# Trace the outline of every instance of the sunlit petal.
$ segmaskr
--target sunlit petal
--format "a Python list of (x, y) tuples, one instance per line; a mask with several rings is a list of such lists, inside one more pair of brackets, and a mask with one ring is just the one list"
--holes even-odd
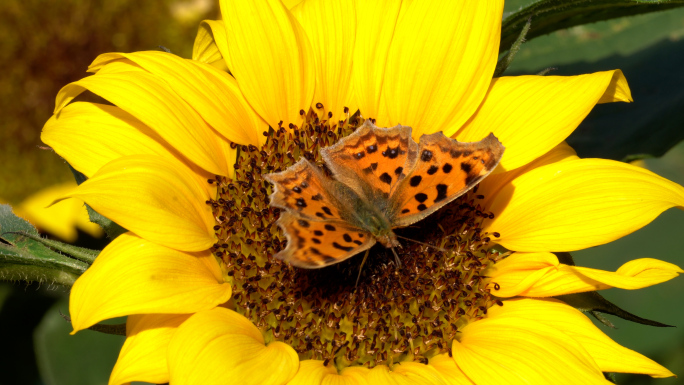
[(73, 98), (86, 89), (104, 98), (121, 108), (152, 129), (161, 137), (190, 160), (207, 171), (217, 175), (226, 175), (228, 167), (225, 156), (214, 139), (213, 131), (196, 111), (188, 106), (162, 79), (143, 71), (112, 73), (103, 72), (106, 68), (119, 66), (108, 65), (97, 74), (72, 83), (62, 88), (57, 98), (55, 114), (62, 110)]
[(662, 212), (672, 207), (684, 207), (684, 188), (647, 170), (620, 162), (600, 159), (579, 159), (549, 164), (527, 172), (508, 183), (493, 197), (488, 209), (495, 213), (495, 219), (485, 222), (484, 231), (498, 232), (502, 235), (497, 241), (505, 247), (516, 251), (572, 251), (606, 243), (622, 237), (648, 224)]
[(315, 61), (310, 44), (304, 31), (295, 18), (279, 0), (259, 1), (234, 1), (222, 0), (220, 4), (224, 22), (233, 28), (226, 28), (229, 54), (231, 61), (230, 70), (237, 80), (241, 90), (252, 107), (272, 127), (276, 128), (281, 120), (287, 128), (289, 123), (300, 124), (301, 119), (299, 111), (308, 108), (311, 104), (315, 86)]
[(494, 318), (490, 317), (469, 324), (463, 328), (460, 340), (454, 340), (452, 347), (453, 356), (456, 363), (465, 374), (476, 384), (544, 384), (548, 383), (559, 384), (610, 384), (604, 377), (600, 369), (588, 352), (577, 341), (553, 327), (531, 319), (518, 319), (511, 317)]
[[(352, 52), (354, 48), (356, 12), (354, 0), (340, 0), (336, 1), (318, 0), (308, 0), (298, 4), (292, 11), (307, 34), (310, 41), (315, 61), (316, 85), (313, 101), (313, 109), (325, 119), (329, 119), (333, 122), (340, 119), (344, 112), (344, 107), (349, 107), (348, 103), (351, 93)], [(323, 108), (316, 107), (316, 103), (321, 103)], [(332, 117), (328, 118), (328, 112), (332, 112)]]
[(352, 81), (354, 89), (354, 99), (364, 117), (377, 119), (378, 126), (387, 126), (391, 123), (386, 118), (386, 112), (382, 115), (380, 110), (385, 108), (381, 103), (382, 87), (385, 76), (385, 67), (387, 56), (401, 6), (401, 0), (391, 0), (373, 1), (357, 0), (357, 25), (363, 27), (357, 28), (354, 52), (354, 60)]
[(81, 330), (103, 320), (131, 314), (168, 313), (190, 313), (211, 308), (228, 300), (231, 294), (231, 285), (223, 282), (220, 269), (213, 255), (209, 252), (195, 253), (191, 254), (170, 249), (148, 241), (130, 233), (126, 233), (118, 237), (102, 251), (92, 266), (76, 281), (71, 292), (69, 308), (74, 331)]
[(493, 132), (506, 148), (500, 166), (505, 170), (512, 170), (528, 163), (546, 153), (569, 136), (597, 103), (604, 99), (614, 101), (632, 101), (625, 78), (620, 70), (616, 70), (576, 76), (525, 76), (505, 77), (493, 79), (482, 104), (476, 112), (454, 137), (460, 141), (467, 142), (478, 141)]
[[(266, 346), (259, 330), (245, 317), (225, 308), (214, 308), (214, 309), (197, 313), (179, 327), (169, 346), (169, 363), (171, 383), (180, 384), (223, 384), (228, 379), (240, 379), (241, 384), (253, 384), (257, 385), (284, 384), (294, 377), (299, 367), (299, 360), (297, 354), (290, 346), (280, 342), (272, 342)], [(196, 333), (199, 329), (203, 333)]]
[(110, 376), (109, 385), (118, 385), (136, 381), (161, 384), (169, 382), (169, 371), (167, 361), (167, 351), (169, 343), (178, 326), (187, 319), (190, 315), (178, 315), (149, 314), (145, 315), (132, 315), (127, 318), (127, 338), (120, 352), (119, 357)]
[(648, 358), (636, 352), (621, 346), (612, 340), (599, 329), (584, 315), (579, 311), (559, 301), (551, 299), (546, 300), (521, 299), (506, 301), (503, 307), (494, 307), (490, 309), (489, 316), (495, 319), (511, 318), (512, 322), (523, 323), (530, 321), (539, 322), (559, 330), (571, 337), (586, 349), (603, 372), (618, 372), (646, 374), (658, 378), (675, 376), (672, 372)]
[(200, 251), (209, 248), (214, 242), (214, 229), (215, 221), (210, 208), (205, 202), (208, 198), (202, 185), (186, 170), (182, 166), (160, 157), (149, 155), (136, 155), (117, 159), (104, 166), (89, 179), (64, 197), (77, 197), (89, 204), (94, 210), (144, 238), (163, 245), (185, 251)]
[(497, 61), (503, 5), (503, 0), (482, 0), (478, 1), (415, 1), (408, 4), (399, 19), (389, 51), (383, 87), (383, 92), (391, 125), (400, 124), (412, 126), (415, 139), (421, 135), (441, 131), (450, 137), (475, 112), (486, 94)]
[(433, 367), (415, 362), (401, 362), (393, 366), (391, 370), (385, 365), (377, 366), (371, 369), (368, 373), (367, 379), (369, 384), (407, 385), (446, 385), (447, 383), (440, 375), (438, 371)]
[(503, 297), (523, 296), (532, 297), (547, 297), (575, 293), (607, 289), (614, 287), (630, 290), (640, 289), (667, 281), (676, 277), (683, 272), (678, 266), (666, 262), (648, 258), (634, 260), (626, 263), (615, 272), (560, 264), (556, 256), (550, 253), (526, 253), (516, 252), (494, 265), (487, 273), (493, 282), (497, 283), (499, 288), (495, 292), (496, 296)]
[(91, 65), (90, 70), (95, 69), (117, 60), (128, 59), (147, 71), (165, 80), (178, 95), (191, 107), (198, 112), (207, 123), (228, 139), (236, 143), (245, 144), (259, 144), (258, 136), (266, 130), (266, 124), (252, 109), (243, 96), (234, 78), (226, 73), (206, 64), (181, 58), (175, 55), (159, 51), (146, 51), (127, 54), (119, 53), (112, 53), (100, 55)]

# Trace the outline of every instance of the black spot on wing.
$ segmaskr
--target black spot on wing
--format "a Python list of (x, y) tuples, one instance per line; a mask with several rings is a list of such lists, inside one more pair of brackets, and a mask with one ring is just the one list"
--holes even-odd
[(333, 225), (327, 224), (325, 224), (324, 228), (329, 231), (335, 231), (336, 229)]
[(452, 166), (450, 163), (446, 163), (442, 168), (443, 172), (447, 174), (451, 171), (453, 167)]
[(378, 150), (377, 144), (374, 144), (367, 147), (366, 150), (370, 155)]
[(467, 173), (470, 173), (472, 169), (472, 166), (470, 164), (462, 162), (460, 166), (463, 171)]
[(304, 228), (308, 228), (310, 225), (311, 224), (307, 221), (302, 219), (299, 219), (298, 222), (299, 225)]
[(446, 199), (448, 186), (444, 184), (439, 184), (436, 186), (438, 194), (434, 201), (436, 203)]
[(404, 209), (400, 212), (403, 214), (405, 214), (409, 212), (411, 211), (408, 209)]
[(307, 207), (307, 205), (305, 199), (301, 198), (297, 198), (296, 201), (296, 205), (303, 208)]
[(427, 170), (427, 174), (430, 175), (434, 175), (439, 169), (439, 167), (434, 165)]
[(425, 211), (423, 210), (427, 209), (427, 206), (423, 204), (421, 204), (417, 207), (419, 211)]
[(327, 215), (332, 216), (332, 212), (331, 209), (326, 206), (323, 206), (322, 209)]
[(352, 250), (355, 248), (352, 246), (346, 247), (341, 245), (336, 242), (333, 242), (332, 245), (335, 248), (340, 250), (347, 251), (347, 252)]
[(398, 146), (394, 148), (390, 148), (388, 145), (387, 149), (382, 152), (382, 155), (389, 158), (390, 159), (394, 159), (398, 157), (400, 153), (399, 146)]
[(387, 184), (391, 184), (392, 180), (392, 178), (388, 173), (384, 173), (380, 176), (380, 180), (385, 183)]
[(309, 187), (309, 183), (308, 185), (307, 181), (302, 181), (300, 184), (301, 188), (305, 188)]
[(354, 158), (358, 160), (359, 160), (365, 157), (365, 153), (366, 152), (363, 151), (359, 152), (355, 154), (354, 153)]
[(325, 217), (324, 213), (320, 212), (316, 212), (316, 214), (315, 215), (320, 218), (325, 219)]
[(315, 230), (314, 233), (314, 235), (319, 236), (323, 236), (324, 234), (323, 232), (319, 230)]
[(312, 238), (311, 240), (316, 244), (321, 244), (321, 241), (320, 240), (316, 238)]
[(423, 178), (419, 175), (417, 175), (410, 178), (410, 185), (411, 187), (415, 187), (419, 185), (422, 179)]
[(354, 240), (353, 243), (355, 243), (355, 244), (360, 246), (361, 245), (364, 243), (358, 240)]
[(421, 160), (425, 162), (427, 162), (431, 160), (433, 156), (433, 154), (431, 151), (427, 150), (423, 150), (423, 151), (421, 154)]
[(343, 236), (344, 240), (349, 243), (352, 242), (352, 238), (351, 237), (349, 234), (345, 233)]
[(403, 167), (400, 167), (396, 168), (394, 172), (397, 176), (401, 175), (401, 174), (403, 171)]
[(426, 201), (428, 197), (426, 194), (422, 193), (419, 193), (414, 196), (414, 197), (418, 202), (422, 203)]
[(296, 186), (292, 188), (293, 191), (297, 193), (301, 193), (302, 189), (298, 186)]
[(317, 193), (317, 194), (311, 197), (311, 199), (315, 201), (319, 201), (323, 199), (322, 195), (319, 193)]

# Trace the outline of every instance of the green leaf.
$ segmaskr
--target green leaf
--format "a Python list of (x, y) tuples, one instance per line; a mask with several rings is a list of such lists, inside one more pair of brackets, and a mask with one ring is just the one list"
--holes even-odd
[(2, 268), (0, 272), (0, 278), (10, 280), (25, 280), (29, 282), (39, 282), (61, 284), (73, 283), (72, 276), (78, 276), (86, 270), (89, 265), (81, 261), (69, 257), (54, 251), (39, 242), (35, 242), (32, 238), (38, 237), (37, 230), (26, 221), (14, 215), (9, 205), (0, 205), (0, 264)]
[(110, 374), (116, 361), (120, 349), (124, 341), (124, 337), (109, 335), (85, 330), (72, 335), (68, 335), (72, 330), (71, 325), (61, 317), (59, 312), (68, 309), (68, 304), (67, 300), (61, 300), (47, 312), (34, 333), (34, 342), (38, 366), (43, 382), (47, 385), (106, 385)]
[[(659, 322), (646, 319), (635, 315), (624, 310), (612, 303), (596, 292), (585, 292), (581, 293), (558, 296), (556, 298), (565, 302), (581, 311), (592, 314), (597, 313), (604, 313), (614, 315), (626, 320), (645, 325), (660, 327), (672, 327), (671, 325), (667, 325)], [(603, 317), (599, 317), (598, 320), (602, 322)], [(614, 327), (610, 323), (609, 327)]]
[(39, 235), (24, 233), (20, 233), (27, 237), (48, 247), (54, 250), (67, 254), (72, 257), (89, 264), (93, 263), (95, 259), (99, 254), (101, 250), (96, 250), (75, 246), (61, 242), (40, 237)]
[[(684, 58), (683, 24), (684, 8), (668, 11), (612, 20), (573, 28), (536, 39), (523, 45), (508, 71), (511, 75), (534, 74), (545, 68), (556, 67), (553, 75), (575, 75), (613, 69), (622, 69), (632, 90), (634, 103), (613, 103), (597, 105), (568, 140), (581, 157), (596, 157), (627, 161), (639, 158), (661, 156), (684, 138), (684, 90), (680, 85), (684, 83), (684, 76), (680, 64)], [(512, 7), (528, 4), (530, 0), (520, 0), (506, 3)], [(533, 18), (530, 33), (535, 30), (535, 22)]]
[[(127, 230), (99, 213), (92, 209), (89, 205), (85, 204), (91, 222), (95, 223), (102, 227), (106, 234), (108, 238), (113, 239), (126, 232)], [(78, 185), (82, 183), (87, 179), (85, 175), (76, 170), (69, 165), (70, 170), (71, 170)]]
[(527, 36), (527, 40), (556, 31), (576, 26), (617, 18), (671, 9), (684, 6), (684, 0), (542, 0), (533, 3), (512, 14), (508, 15), (503, 21), (502, 26), (500, 52), (507, 51), (516, 39), (528, 19), (532, 17), (532, 27)]
[(53, 285), (55, 284), (69, 287), (73, 285), (79, 275), (56, 269), (29, 265), (0, 263), (0, 280), (11, 281), (21, 281), (31, 283), (35, 282)]

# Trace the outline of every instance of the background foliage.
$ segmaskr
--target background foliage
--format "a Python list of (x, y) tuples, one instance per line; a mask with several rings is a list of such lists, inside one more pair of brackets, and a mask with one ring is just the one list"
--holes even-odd
[[(101, 52), (155, 50), (161, 45), (184, 57), (189, 57), (198, 21), (217, 17), (217, 5), (211, 0), (169, 0), (146, 2), (127, 0), (63, 0), (57, 3), (34, 0), (3, 0), (0, 4), (0, 69), (4, 75), (0, 84), (0, 104), (3, 112), (0, 127), (0, 199), (15, 204), (42, 187), (73, 178), (65, 163), (52, 152), (40, 149), (40, 129), (51, 114), (57, 92), (64, 85), (85, 76), (86, 66)], [(662, 158), (646, 159), (643, 163), (651, 170), (684, 185), (684, 145), (675, 147), (684, 137), (684, 8), (668, 11), (621, 18), (573, 27), (542, 36), (550, 23), (541, 21), (542, 15), (533, 15), (529, 38), (505, 75), (534, 74), (548, 67), (557, 68), (550, 74), (571, 75), (620, 68), (628, 78), (635, 102), (598, 105), (569, 141), (582, 156), (609, 158), (620, 160), (654, 156)], [(4, 349), (0, 349), (0, 384), (105, 384), (124, 338), (85, 331), (69, 337), (70, 327), (58, 313), (68, 311), (67, 292), (61, 287), (0, 283), (0, 336)], [(679, 279), (636, 292), (610, 290), (602, 293), (611, 301), (635, 314), (679, 327), (660, 329), (611, 318), (619, 329), (604, 331), (620, 343), (652, 358), (684, 377), (684, 280)], [(684, 214), (672, 209), (644, 229), (614, 243), (572, 254), (579, 265), (613, 270), (629, 260), (642, 257), (654, 257), (684, 266), (684, 236)], [(533, 2), (543, 6), (561, 4), (560, 0), (509, 0), (506, 5), (507, 15)], [(645, 376), (619, 375), (620, 384), (649, 384), (656, 381)], [(102, 242), (81, 234), (80, 244), (93, 247), (102, 246)], [(677, 378), (657, 380), (662, 385), (684, 383)], [(630, 3), (626, 0), (604, 0), (597, 3)], [(635, 2), (631, 5), (649, 6), (657, 2)], [(510, 23), (509, 29), (517, 32), (518, 24)]]

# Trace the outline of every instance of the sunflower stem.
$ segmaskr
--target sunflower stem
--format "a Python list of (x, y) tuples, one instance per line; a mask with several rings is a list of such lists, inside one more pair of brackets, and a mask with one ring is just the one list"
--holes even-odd
[(522, 45), (525, 41), (525, 38), (530, 29), (531, 25), (532, 16), (530, 16), (525, 24), (522, 29), (517, 39), (513, 43), (506, 54), (498, 61), (493, 77), (499, 77), (503, 74), (513, 61), (515, 57), (519, 51)]

